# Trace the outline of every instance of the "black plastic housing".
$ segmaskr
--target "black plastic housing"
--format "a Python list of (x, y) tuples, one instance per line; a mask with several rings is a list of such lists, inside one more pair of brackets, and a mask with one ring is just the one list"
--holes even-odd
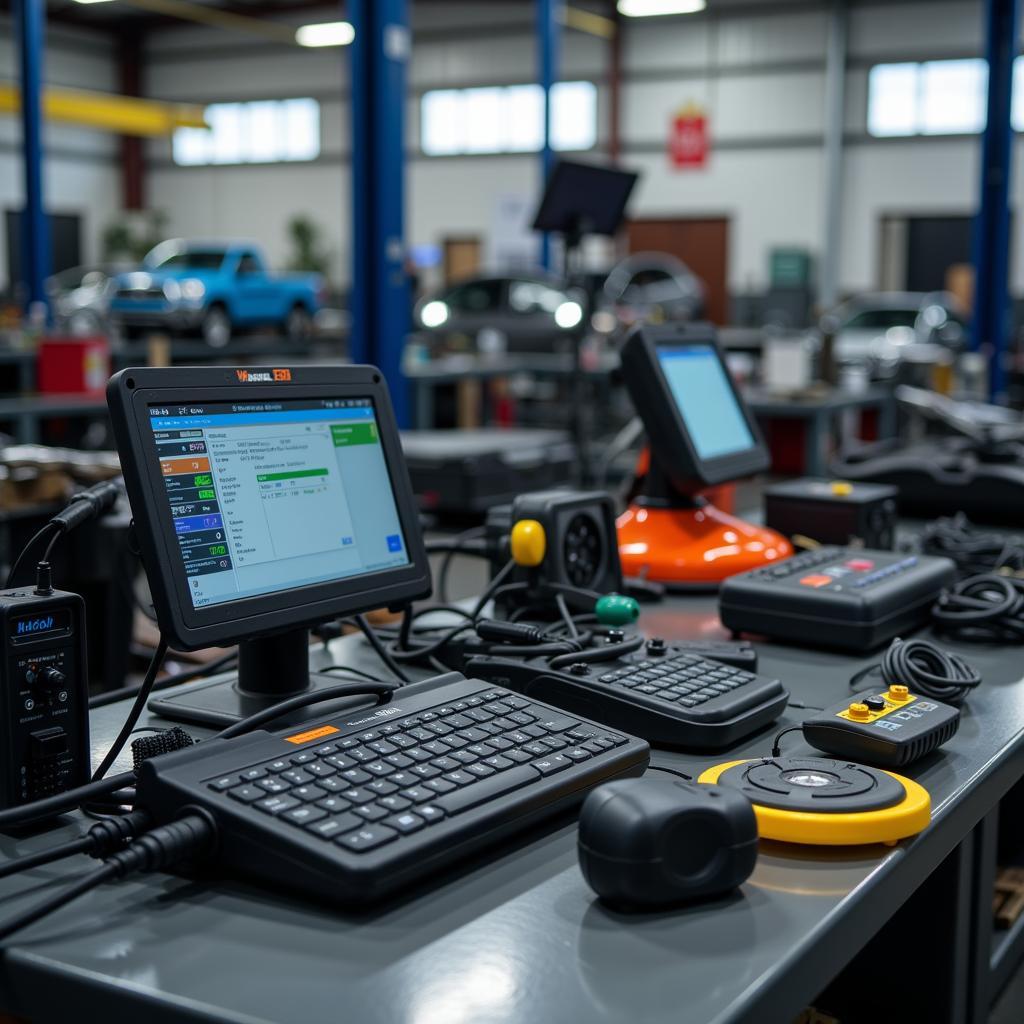
[(579, 865), (586, 881), (603, 899), (616, 908), (646, 910), (723, 895), (739, 886), (750, 876), (757, 859), (758, 829), (752, 803), (739, 791), (648, 776), (601, 785), (586, 798), (580, 814), (578, 837)]

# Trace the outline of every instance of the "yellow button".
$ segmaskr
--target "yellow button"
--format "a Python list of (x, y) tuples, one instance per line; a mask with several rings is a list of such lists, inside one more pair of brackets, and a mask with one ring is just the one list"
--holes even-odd
[(837, 496), (847, 496), (853, 493), (853, 486), (851, 483), (843, 481), (833, 481), (830, 486), (831, 492)]
[(535, 520), (524, 519), (515, 523), (512, 529), (510, 539), (510, 553), (516, 564), (526, 567), (535, 567), (541, 565), (544, 560), (546, 552), (546, 535), (543, 525)]
[(898, 684), (894, 684), (889, 687), (887, 694), (888, 699), (895, 702), (906, 702), (910, 697), (908, 687)]
[(866, 704), (858, 702), (850, 703), (848, 711), (850, 718), (861, 721), (868, 720), (871, 714), (870, 710)]

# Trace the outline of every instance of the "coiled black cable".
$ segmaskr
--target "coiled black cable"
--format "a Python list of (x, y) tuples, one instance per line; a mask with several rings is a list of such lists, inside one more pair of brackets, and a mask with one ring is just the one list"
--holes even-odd
[(970, 577), (957, 583), (951, 588), (942, 592), (932, 610), (932, 619), (936, 630), (962, 640), (1004, 643), (1024, 643), (1024, 580), (990, 573)]
[(920, 544), (922, 553), (950, 558), (954, 562), (961, 577), (998, 571), (1002, 574), (1010, 574), (1024, 571), (1024, 537), (979, 530), (961, 512), (951, 517), (942, 517), (927, 524), (921, 533)]
[(856, 689), (868, 675), (879, 673), (886, 686), (905, 685), (914, 693), (959, 707), (972, 689), (981, 684), (982, 678), (979, 672), (959, 655), (944, 650), (930, 641), (922, 639), (903, 640), (897, 637), (885, 652), (882, 662), (862, 670), (850, 679), (850, 685)]

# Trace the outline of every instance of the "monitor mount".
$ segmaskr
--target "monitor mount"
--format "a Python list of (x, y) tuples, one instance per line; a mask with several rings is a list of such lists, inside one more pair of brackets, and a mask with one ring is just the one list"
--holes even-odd
[(728, 576), (759, 567), (771, 558), (784, 558), (793, 553), (792, 545), (775, 531), (750, 523), (722, 510), (706, 494), (679, 490), (645, 448), (641, 456), (637, 476), (638, 491), (617, 523), (620, 556), (626, 576), (638, 575), (676, 589), (706, 590), (715, 588)]
[(312, 690), (324, 689), (344, 681), (343, 677), (310, 671), (310, 633), (309, 629), (295, 629), (284, 633), (245, 640), (238, 644), (238, 667), (236, 672), (220, 673), (201, 683), (195, 683), (169, 696), (154, 696), (147, 705), (150, 711), (172, 720), (203, 726), (221, 728), (270, 706)]

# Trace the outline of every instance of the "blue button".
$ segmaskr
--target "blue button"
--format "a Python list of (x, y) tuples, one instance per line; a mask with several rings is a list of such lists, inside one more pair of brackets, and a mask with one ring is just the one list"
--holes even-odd
[(389, 535), (386, 539), (389, 552), (400, 552), (402, 549), (402, 540), (400, 535), (394, 534), (396, 535)]

